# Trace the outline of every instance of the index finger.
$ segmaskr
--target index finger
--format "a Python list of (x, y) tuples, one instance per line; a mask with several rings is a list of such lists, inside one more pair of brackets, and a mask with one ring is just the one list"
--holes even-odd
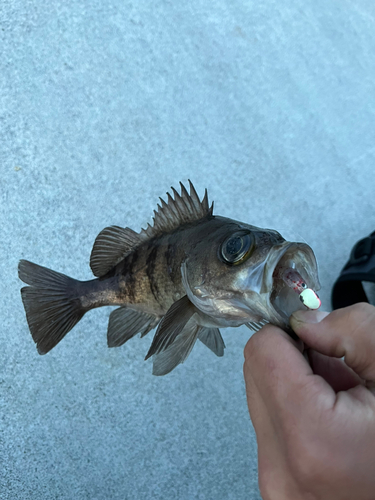
[(348, 307), (336, 310), (324, 317), (323, 313), (313, 311), (293, 313), (290, 320), (293, 329), (308, 346), (321, 353), (330, 356), (339, 358), (343, 357), (347, 365), (351, 368), (362, 378), (368, 381), (375, 381), (375, 307), (367, 303), (359, 303)]

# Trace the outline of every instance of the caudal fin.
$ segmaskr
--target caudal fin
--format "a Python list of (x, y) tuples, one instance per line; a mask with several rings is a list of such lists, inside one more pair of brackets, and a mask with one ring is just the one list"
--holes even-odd
[(82, 307), (77, 290), (80, 282), (67, 276), (25, 260), (21, 260), (18, 269), (20, 279), (30, 286), (20, 289), (30, 331), (38, 350), (39, 354), (44, 354), (50, 351), (78, 322), (86, 311)]

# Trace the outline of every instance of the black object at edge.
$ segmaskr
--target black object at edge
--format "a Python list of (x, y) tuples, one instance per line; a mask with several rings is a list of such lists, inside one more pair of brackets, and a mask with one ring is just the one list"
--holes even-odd
[(362, 281), (375, 282), (375, 231), (368, 236), (358, 241), (352, 249), (349, 260), (344, 267), (339, 277), (333, 287), (331, 296), (332, 308), (336, 309), (348, 306), (360, 302), (369, 302), (362, 285)]

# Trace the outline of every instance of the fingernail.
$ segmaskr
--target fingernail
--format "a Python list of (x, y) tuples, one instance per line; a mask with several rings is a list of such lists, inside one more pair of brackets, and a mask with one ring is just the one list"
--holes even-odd
[(324, 319), (329, 313), (328, 312), (320, 311), (300, 311), (300, 310), (294, 312), (291, 317), (291, 321), (293, 320), (300, 323), (306, 323), (313, 324), (318, 323)]

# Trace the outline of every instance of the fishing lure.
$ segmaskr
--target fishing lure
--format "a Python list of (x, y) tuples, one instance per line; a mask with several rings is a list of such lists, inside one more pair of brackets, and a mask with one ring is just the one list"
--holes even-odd
[(321, 301), (319, 297), (315, 291), (309, 288), (299, 273), (295, 269), (289, 268), (284, 270), (282, 274), (282, 278), (284, 282), (298, 294), (301, 301), (308, 309), (314, 310), (318, 309), (321, 305)]

